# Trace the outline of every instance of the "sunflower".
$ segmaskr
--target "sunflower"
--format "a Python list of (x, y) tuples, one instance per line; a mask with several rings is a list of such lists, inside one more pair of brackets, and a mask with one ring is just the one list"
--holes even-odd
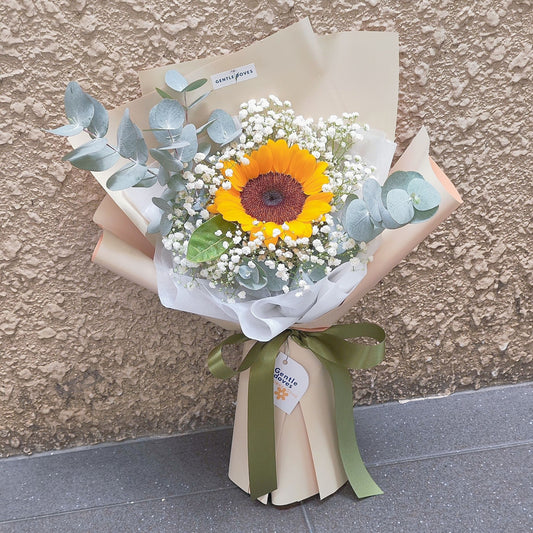
[(216, 192), (213, 204), (208, 208), (211, 213), (220, 213), (225, 220), (238, 222), (244, 231), (250, 232), (252, 241), (258, 232), (262, 232), (265, 244), (276, 244), (279, 238), (290, 237), (294, 239), (312, 236), (313, 222), (318, 220), (331, 209), (330, 201), (333, 197), (332, 193), (322, 192), (322, 186), (330, 181), (324, 173), (327, 166), (327, 162), (319, 162), (306, 150), (295, 144), (289, 147), (285, 140), (270, 141), (246, 157), (249, 164), (225, 161), (222, 173), (232, 186), (227, 189), (221, 187)]

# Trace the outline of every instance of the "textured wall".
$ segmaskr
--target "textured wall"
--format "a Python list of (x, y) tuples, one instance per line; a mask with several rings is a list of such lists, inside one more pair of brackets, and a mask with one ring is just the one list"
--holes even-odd
[(0, 454), (11, 454), (227, 424), (231, 423), (236, 382), (221, 382), (207, 375), (205, 356), (208, 349), (226, 335), (221, 329), (191, 315), (164, 309), (156, 297), (89, 262), (99, 232), (90, 219), (104, 193), (90, 174), (59, 162), (68, 145), (39, 129), (63, 124), (62, 97), (66, 82), (75, 79), (110, 108), (140, 95), (135, 71), (150, 66), (235, 50), (309, 15), (317, 33), (354, 29), (399, 31), (401, 47), (401, 89), (397, 139), (403, 147), (423, 123), (429, 128), (434, 155), (463, 194), (465, 204), (364, 299), (348, 319), (371, 319), (385, 326), (389, 334), (387, 360), (377, 369), (356, 374), (355, 397), (362, 404), (531, 379), (531, 351), (526, 344), (531, 330), (528, 300), (531, 240), (527, 228), (531, 211), (531, 157), (531, 95), (531, 6), (529, 1), (419, 1), (279, 0), (275, 1), (229, 0), (216, 4), (211, 0), (111, 0), (103, 3), (80, 0), (3, 0), (0, 5), (0, 158), (1, 162), (0, 245)]

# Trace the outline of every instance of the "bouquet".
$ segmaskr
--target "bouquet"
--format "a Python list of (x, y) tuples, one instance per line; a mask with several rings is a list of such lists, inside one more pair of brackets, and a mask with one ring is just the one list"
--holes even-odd
[[(209, 353), (208, 364), (212, 374), (223, 379), (241, 373), (229, 475), (244, 490), (265, 502), (270, 493), (274, 504), (287, 504), (318, 493), (325, 498), (348, 479), (359, 498), (381, 493), (366, 470), (359, 454), (353, 427), (350, 368), (369, 368), (383, 360), (385, 332), (373, 323), (333, 326), (352, 304), (424, 237), (444, 202), (446, 215), (461, 201), (448, 180), (427, 156), (427, 135), (422, 132), (394, 172), (388, 173), (396, 145), (380, 131), (361, 121), (353, 109), (316, 118), (297, 113), (310, 92), (298, 84), (295, 107), (282, 93), (260, 94), (265, 85), (256, 85), (253, 98), (236, 100), (261, 71), (252, 62), (243, 66), (210, 75), (212, 91), (207, 77), (196, 77), (187, 69), (165, 68), (154, 92), (110, 114), (75, 81), (66, 86), (65, 107), (69, 123), (50, 132), (70, 137), (75, 148), (63, 158), (79, 168), (92, 171), (117, 203), (105, 201), (94, 218), (108, 229), (94, 254), (95, 260), (157, 291), (164, 306), (200, 314), (231, 329), (240, 329)], [(237, 371), (228, 367), (222, 359), (222, 346), (244, 343), (244, 357)], [(310, 40), (308, 22), (280, 33), (294, 44), (299, 30)], [(265, 51), (279, 44), (280, 36), (262, 41)], [(374, 338), (375, 344), (351, 343), (347, 340), (358, 337)], [(210, 100), (224, 103), (226, 93), (228, 108), (210, 107)], [(200, 68), (213, 70), (212, 61)], [(323, 78), (321, 98), (328, 84)]]

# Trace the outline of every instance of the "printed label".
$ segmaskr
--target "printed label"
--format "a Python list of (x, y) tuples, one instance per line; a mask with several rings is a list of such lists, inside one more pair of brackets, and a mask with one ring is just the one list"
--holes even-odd
[(254, 64), (252, 63), (247, 65), (212, 75), (211, 77), (212, 85), (214, 90), (218, 89), (257, 77), (257, 72)]
[(286, 413), (290, 414), (303, 396), (309, 385), (309, 377), (307, 372), (304, 367), (280, 351), (275, 361), (274, 378), (274, 405)]

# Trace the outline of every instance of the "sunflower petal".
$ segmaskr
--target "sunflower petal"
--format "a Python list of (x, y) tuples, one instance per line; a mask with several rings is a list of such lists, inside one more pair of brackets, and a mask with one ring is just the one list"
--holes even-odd
[(273, 163), (273, 156), (272, 151), (269, 145), (264, 145), (256, 151), (252, 152), (249, 159), (255, 161), (258, 166), (258, 175), (267, 173), (272, 171)]

